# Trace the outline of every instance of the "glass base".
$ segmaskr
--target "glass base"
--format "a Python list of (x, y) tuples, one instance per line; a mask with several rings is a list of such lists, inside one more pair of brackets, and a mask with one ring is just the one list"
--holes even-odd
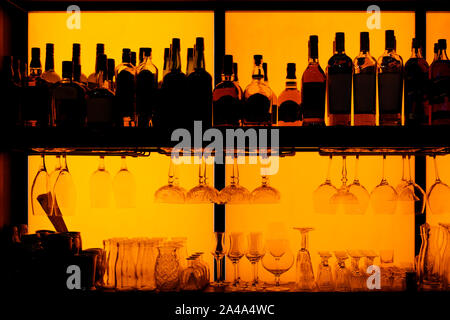
[(228, 282), (223, 281), (219, 282), (213, 282), (209, 284), (212, 287), (225, 287), (230, 285), (230, 283)]
[(265, 288), (265, 291), (278, 292), (284, 292), (291, 291), (291, 288), (286, 286), (281, 285), (277, 286), (276, 285), (272, 285)]

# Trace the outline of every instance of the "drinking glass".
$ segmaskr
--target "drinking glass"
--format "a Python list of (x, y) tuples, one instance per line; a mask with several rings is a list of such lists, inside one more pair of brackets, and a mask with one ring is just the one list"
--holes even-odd
[(255, 291), (261, 289), (262, 287), (259, 281), (258, 274), (258, 266), (259, 262), (265, 254), (265, 246), (262, 232), (252, 232), (247, 236), (248, 242), (248, 249), (246, 253), (246, 256), (252, 266), (253, 274), (253, 279), (251, 285), (250, 290)]
[(408, 155), (408, 165), (409, 179), (406, 186), (401, 189), (401, 191), (398, 195), (398, 199), (400, 202), (400, 212), (408, 214), (414, 212), (418, 214), (422, 214), (424, 212), (426, 203), (426, 195), (423, 189), (417, 184), (413, 181), (411, 173), (411, 157), (412, 156)]
[(47, 172), (45, 162), (45, 158), (42, 153), (41, 158), (42, 162), (41, 163), (38, 171), (33, 181), (31, 189), (31, 201), (32, 211), (33, 215), (43, 215), (43, 216), (51, 214), (51, 207), (50, 209), (51, 202), (49, 202), (50, 197), (51, 197), (49, 180), (49, 176)]
[(205, 160), (204, 162), (203, 157), (199, 166), (199, 184), (188, 191), (186, 197), (186, 202), (192, 204), (202, 204), (219, 203), (219, 194), (218, 190), (213, 187), (209, 186), (207, 182), (206, 171), (207, 166)]
[(348, 259), (347, 253), (344, 251), (335, 251), (335, 256), (337, 261), (336, 265), (335, 274), (335, 290), (339, 292), (347, 292), (351, 290), (350, 278), (350, 274), (346, 267), (345, 260)]
[(168, 177), (168, 184), (160, 188), (155, 192), (154, 196), (155, 202), (160, 203), (164, 203), (179, 204), (185, 202), (186, 194), (186, 190), (178, 185), (177, 185), (176, 181), (175, 166), (171, 157), (170, 158)]
[(331, 214), (336, 213), (335, 206), (331, 205), (330, 201), (332, 196), (337, 192), (337, 188), (332, 185), (330, 178), (330, 173), (332, 161), (332, 155), (329, 156), (327, 174), (325, 180), (313, 193), (313, 199), (314, 209), (316, 213), (323, 214)]
[(358, 201), (355, 195), (349, 191), (349, 187), (346, 184), (348, 180), (347, 177), (346, 158), (347, 157), (343, 156), (342, 177), (342, 184), (335, 194), (331, 197), (330, 202), (334, 208), (333, 210), (337, 212), (338, 208), (342, 206), (342, 208), (346, 214), (358, 214), (360, 210)]
[(237, 157), (234, 157), (234, 160), (230, 184), (221, 190), (219, 194), (219, 202), (229, 204), (244, 204), (249, 203), (250, 199), (250, 192), (244, 187), (239, 184), (239, 171), (237, 161)]
[(99, 156), (99, 165), (96, 171), (91, 175), (90, 182), (90, 192), (91, 208), (105, 208), (109, 207), (110, 203), (111, 195), (111, 179), (110, 174), (105, 167), (104, 156)]
[(380, 260), (381, 264), (380, 268), (381, 276), (381, 289), (385, 291), (389, 291), (392, 290), (393, 283), (394, 277), (394, 250), (390, 249), (382, 249), (384, 250), (380, 250)]
[(76, 191), (75, 184), (71, 175), (68, 168), (67, 159), (66, 155), (63, 155), (63, 165), (56, 179), (55, 184), (53, 190), (55, 200), (53, 204), (53, 211), (55, 215), (58, 215), (58, 211), (62, 216), (70, 216), (75, 214), (76, 206)]
[(445, 183), (441, 181), (438, 173), (438, 169), (436, 155), (433, 155), (433, 158), (435, 170), (435, 181), (428, 191), (427, 196), (427, 200), (429, 208), (432, 214), (446, 214), (450, 213), (450, 187)]
[(313, 291), (316, 287), (313, 269), (310, 254), (308, 250), (308, 235), (309, 231), (315, 230), (312, 228), (293, 228), (299, 231), (301, 235), (301, 247), (297, 254), (296, 266), (297, 270), (297, 277), (296, 286), (298, 290), (303, 291)]
[(262, 264), (264, 268), (275, 276), (275, 281), (274, 285), (267, 287), (267, 290), (272, 291), (288, 291), (291, 289), (289, 287), (280, 285), (280, 279), (281, 275), (289, 270), (292, 266), (294, 262), (294, 256), (289, 247), (289, 241), (286, 239), (282, 239), (266, 239), (266, 248), (269, 254), (265, 254), (262, 260)]
[(370, 197), (369, 193), (365, 187), (360, 183), (358, 173), (359, 155), (356, 156), (355, 167), (355, 175), (354, 179), (352, 183), (348, 188), (349, 192), (355, 196), (357, 200), (358, 204), (354, 213), (360, 214), (364, 214), (366, 211), (368, 207), (370, 199)]
[(121, 167), (115, 176), (113, 180), (113, 186), (114, 196), (117, 207), (122, 208), (134, 208), (136, 205), (136, 185), (134, 177), (132, 173), (127, 169), (126, 158), (125, 156), (121, 156)]
[[(261, 186), (254, 189), (251, 193), (251, 202), (257, 204), (275, 204), (280, 202), (281, 195), (279, 191), (273, 187), (269, 186), (269, 177), (265, 173), (261, 174), (262, 182)], [(263, 172), (265, 171), (263, 168), (269, 164), (261, 164)]]
[(359, 267), (360, 260), (363, 256), (361, 252), (357, 250), (349, 250), (348, 253), (351, 258), (351, 271), (350, 282), (351, 290), (354, 291), (361, 291), (365, 290), (366, 286), (366, 280), (365, 273), (361, 272), (360, 265)]
[(385, 177), (385, 162), (387, 156), (383, 155), (382, 166), (382, 178), (380, 184), (375, 187), (370, 196), (370, 201), (373, 208), (375, 214), (394, 214), (396, 209), (397, 203), (397, 193), (395, 189), (388, 183)]
[(176, 243), (169, 241), (161, 243), (158, 247), (158, 254), (156, 259), (155, 270), (155, 275), (156, 287), (161, 291), (173, 291), (177, 289), (179, 285), (179, 274), (180, 270), (178, 257), (176, 253), (177, 247)]
[(246, 251), (246, 243), (243, 232), (232, 232), (229, 236), (230, 243), (228, 252), (227, 256), (233, 265), (234, 271), (234, 279), (232, 284), (229, 289), (233, 291), (239, 290), (243, 285), (241, 282), (239, 274), (239, 264), (240, 260), (244, 255)]
[(328, 251), (319, 251), (318, 253), (321, 259), (318, 269), (317, 277), (316, 281), (319, 291), (333, 291), (334, 289), (334, 283), (332, 271), (328, 261), (331, 257), (331, 253)]
[(223, 270), (223, 259), (225, 256), (227, 251), (226, 242), (226, 234), (223, 232), (214, 232), (214, 246), (211, 252), (216, 262), (215, 275), (215, 282), (211, 283), (211, 286), (217, 287), (221, 287), (227, 285), (224, 281), (224, 276), (222, 272)]

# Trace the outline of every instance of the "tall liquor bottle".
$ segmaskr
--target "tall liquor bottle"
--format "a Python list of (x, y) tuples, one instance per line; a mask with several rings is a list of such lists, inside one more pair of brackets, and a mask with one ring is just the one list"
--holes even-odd
[(288, 63), (287, 66), (286, 87), (284, 91), (282, 91), (278, 99), (279, 104), (278, 113), (278, 126), (301, 126), (302, 122), (301, 101), (301, 92), (297, 89), (296, 70), (296, 63)]
[(186, 106), (186, 96), (187, 92), (186, 87), (186, 75), (181, 71), (180, 44), (180, 38), (173, 38), (172, 40), (171, 57), (169, 65), (170, 71), (163, 77), (162, 90), (163, 100), (158, 109), (159, 116), (158, 117), (157, 125), (168, 127), (183, 127), (192, 126), (190, 111)]
[(136, 73), (136, 99), (137, 123), (138, 127), (150, 127), (152, 122), (152, 117), (156, 107), (158, 83), (158, 70), (152, 62), (152, 48), (144, 48), (143, 53), (143, 62), (138, 67)]
[(99, 42), (96, 46), (96, 56), (95, 69), (94, 73), (90, 74), (88, 78), (88, 87), (90, 88), (94, 88), (97, 84), (96, 79), (96, 75), (98, 72), (98, 57), (100, 54), (104, 54), (105, 52), (104, 44), (100, 43)]
[(186, 76), (187, 76), (194, 71), (194, 48), (188, 48), (187, 51), (187, 57), (186, 72)]
[(212, 127), (212, 77), (205, 69), (204, 42), (204, 38), (197, 36), (196, 41), (194, 55), (194, 71), (187, 76), (187, 92), (190, 117), (191, 121), (198, 120), (203, 121), (203, 126), (208, 127)]
[(120, 126), (129, 127), (135, 126), (136, 121), (135, 100), (135, 69), (131, 63), (131, 50), (126, 48), (122, 52), (122, 63), (117, 66), (115, 70), (116, 84), (116, 99), (118, 107), (118, 121)]
[(376, 82), (377, 62), (370, 54), (369, 32), (360, 32), (360, 53), (354, 60), (353, 90), (354, 104), (354, 126), (372, 126), (376, 125)]
[(53, 94), (54, 101), (53, 106), (53, 126), (70, 127), (80, 127), (84, 125), (86, 117), (85, 90), (78, 84), (72, 81), (73, 67), (72, 61), (63, 61), (62, 66), (62, 79), (55, 87)]
[(111, 85), (109, 84), (107, 66), (107, 56), (103, 54), (98, 56), (99, 71), (97, 75), (97, 87), (88, 91), (86, 95), (86, 108), (87, 124), (88, 126), (107, 127), (114, 125), (114, 122), (117, 117), (114, 114), (115, 110), (114, 99), (114, 94), (110, 89)]
[(439, 49), (439, 45), (438, 43), (434, 43), (434, 48), (433, 52), (434, 52), (433, 60), (432, 62), (436, 61), (438, 57)]
[(429, 124), (429, 119), (430, 111), (428, 97), (429, 79), (428, 81), (429, 71), (429, 65), (422, 55), (422, 50), (418, 39), (414, 38), (412, 41), (412, 53), (410, 59), (405, 63), (404, 92), (405, 114), (405, 124), (411, 126), (422, 124)]
[(42, 73), (41, 78), (47, 82), (53, 84), (59, 82), (62, 78), (55, 72), (54, 67), (54, 44), (50, 43), (46, 43), (46, 56), (45, 67), (45, 71)]
[[(74, 43), (72, 49), (72, 60), (74, 68), (74, 71), (77, 65), (81, 66), (81, 62), (80, 58), (81, 52), (81, 45), (78, 43)], [(86, 76), (80, 69), (80, 77), (79, 81), (80, 83), (87, 84), (88, 82), (88, 80)]]
[(302, 87), (301, 92), (303, 115), (303, 126), (324, 126), (325, 124), (324, 118), (325, 110), (326, 82), (326, 76), (319, 63), (318, 56), (318, 35), (311, 35), (309, 41), (309, 54), (308, 65), (302, 76)]
[(249, 125), (270, 126), (272, 123), (272, 90), (264, 83), (264, 71), (262, 67), (263, 59), (263, 55), (254, 55), (254, 66), (252, 74), (252, 81), (246, 88), (244, 92), (243, 122), (243, 125)]
[[(276, 125), (278, 122), (278, 105), (277, 96), (273, 90), (271, 88), (272, 92), (272, 107), (271, 111), (272, 117), (272, 125)], [(264, 62), (263, 65), (264, 77), (264, 81), (266, 85), (270, 88), (270, 86), (268, 76), (268, 66), (266, 62)]]
[(447, 44), (445, 39), (438, 39), (438, 55), (436, 60), (431, 64), (430, 71), (431, 82), (432, 90), (431, 94), (432, 114), (432, 124), (435, 125), (450, 124), (450, 104), (449, 100), (450, 94), (450, 62), (446, 52)]
[(349, 126), (351, 123), (351, 104), (352, 84), (353, 64), (351, 58), (345, 54), (345, 34), (337, 31), (335, 39), (335, 48), (334, 55), (329, 59), (327, 69), (327, 83), (328, 111), (329, 125), (334, 126)]
[(400, 55), (397, 54), (395, 48), (396, 41), (393, 30), (386, 30), (385, 36), (386, 40), (385, 51), (383, 55), (378, 60), (378, 64), (377, 68), (378, 72), (378, 85), (379, 107), (379, 125), (401, 125), (402, 102), (403, 84), (403, 61)]
[(215, 87), (213, 94), (213, 108), (212, 112), (213, 116), (213, 126), (240, 126), (241, 118), (241, 109), (242, 91), (239, 86), (234, 80), (233, 59), (233, 55), (225, 55), (223, 61), (222, 81)]

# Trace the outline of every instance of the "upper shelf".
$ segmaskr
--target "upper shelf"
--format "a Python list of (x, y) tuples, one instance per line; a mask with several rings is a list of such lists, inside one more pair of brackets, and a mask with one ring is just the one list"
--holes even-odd
[[(450, 153), (450, 126), (431, 126), (427, 127), (326, 127), (319, 128), (309, 127), (288, 127), (254, 128), (258, 136), (258, 129), (278, 130), (279, 138), (279, 150), (281, 155), (292, 154), (296, 152), (315, 151), (324, 154), (330, 153), (363, 154), (391, 154), (414, 153), (419, 154)], [(139, 155), (144, 155), (150, 152), (166, 152), (179, 143), (171, 140), (173, 130), (157, 128), (121, 128), (99, 129), (84, 128), (80, 129), (45, 128), (17, 128), (11, 129), (1, 128), (0, 133), (4, 137), (10, 137), (1, 141), (1, 150), (18, 150), (32, 153), (41, 152), (64, 152), (77, 154), (124, 153)], [(219, 128), (223, 141), (223, 145), (226, 146), (226, 128)], [(274, 139), (271, 142), (271, 133), (267, 132), (269, 146), (276, 147)], [(192, 145), (194, 145), (195, 136), (192, 127), (190, 131)], [(201, 146), (205, 147), (209, 145), (210, 141), (203, 141)], [(250, 128), (243, 126), (243, 131)], [(248, 152), (248, 140), (246, 146)]]

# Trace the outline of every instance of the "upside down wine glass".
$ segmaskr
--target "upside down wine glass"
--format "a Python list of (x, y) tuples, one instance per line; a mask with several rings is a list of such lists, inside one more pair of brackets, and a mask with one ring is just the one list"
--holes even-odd
[(411, 157), (412, 156), (408, 155), (408, 165), (409, 179), (406, 186), (404, 187), (398, 195), (398, 199), (400, 202), (400, 211), (407, 214), (413, 212), (417, 214), (421, 214), (424, 212), (426, 203), (426, 195), (423, 189), (417, 184), (413, 181), (411, 171)]
[(220, 203), (233, 204), (244, 204), (249, 203), (250, 199), (250, 192), (244, 187), (239, 184), (239, 172), (237, 160), (237, 157), (234, 157), (234, 160), (230, 184), (220, 191), (219, 195), (219, 199)]
[(358, 204), (356, 208), (355, 209), (354, 207), (355, 211), (351, 210), (352, 213), (359, 214), (364, 214), (366, 211), (368, 207), (370, 199), (370, 197), (369, 193), (365, 187), (360, 183), (359, 178), (358, 172), (359, 164), (359, 155), (356, 156), (355, 167), (355, 175), (354, 179), (352, 183), (348, 188), (349, 192), (355, 196), (357, 200)]
[(251, 193), (251, 202), (257, 204), (274, 204), (279, 203), (281, 198), (280, 193), (277, 189), (269, 185), (269, 177), (266, 173), (266, 169), (268, 165), (268, 163), (261, 165), (261, 171), (262, 185), (254, 189)]
[(315, 230), (312, 228), (293, 228), (299, 231), (301, 235), (301, 247), (297, 254), (297, 259), (296, 263), (297, 269), (297, 279), (296, 283), (297, 285), (297, 289), (301, 291), (313, 291), (316, 287), (313, 269), (310, 254), (308, 250), (308, 235), (309, 231)]
[(359, 208), (358, 200), (354, 194), (350, 192), (349, 187), (346, 185), (348, 180), (347, 178), (346, 157), (347, 156), (343, 156), (342, 177), (342, 184), (335, 194), (331, 197), (330, 202), (333, 207), (336, 213), (340, 206), (346, 214), (358, 214), (360, 209)]
[(330, 173), (332, 161), (332, 155), (329, 156), (327, 174), (325, 180), (313, 193), (313, 199), (314, 209), (316, 213), (323, 214), (329, 214), (336, 213), (335, 206), (331, 205), (330, 201), (333, 195), (337, 192), (337, 188), (331, 183), (330, 177)]
[(45, 158), (43, 154), (41, 156), (41, 163), (38, 171), (33, 181), (31, 189), (31, 203), (32, 211), (33, 215), (50, 215), (51, 211), (49, 199), (51, 198), (49, 179), (49, 176), (47, 172), (45, 162)]
[(427, 199), (428, 205), (432, 214), (445, 214), (450, 213), (450, 187), (440, 179), (439, 175), (438, 170), (436, 155), (433, 155), (433, 159), (435, 170), (435, 181), (428, 191), (427, 195)]
[(169, 169), (168, 176), (168, 184), (159, 188), (154, 194), (154, 198), (156, 203), (161, 203), (180, 204), (185, 202), (186, 194), (186, 190), (180, 186), (177, 185), (176, 180), (175, 166), (173, 162), (172, 157), (170, 157)]
[(386, 155), (383, 155), (382, 166), (382, 178), (380, 183), (374, 189), (371, 193), (370, 200), (372, 206), (375, 214), (394, 214), (396, 209), (397, 203), (397, 193), (395, 189), (388, 183), (385, 177), (385, 165)]
[(199, 184), (188, 191), (186, 195), (186, 202), (192, 204), (204, 204), (217, 203), (219, 198), (219, 194), (218, 190), (213, 187), (209, 186), (207, 182), (206, 171), (206, 162), (202, 157), (199, 167)]
[(63, 165), (56, 179), (53, 189), (54, 196), (53, 209), (55, 216), (59, 212), (64, 216), (70, 216), (75, 215), (76, 205), (76, 190), (74, 182), (72, 176), (69, 171), (66, 155), (63, 155)]
[(90, 193), (91, 207), (96, 208), (105, 208), (109, 207), (110, 203), (111, 195), (111, 180), (110, 173), (106, 170), (105, 165), (105, 161), (104, 156), (100, 156), (99, 165), (96, 171), (91, 175), (90, 182)]
[(122, 208), (132, 208), (136, 207), (136, 185), (134, 175), (128, 170), (125, 156), (121, 156), (121, 168), (115, 176), (113, 180), (113, 185), (114, 195), (117, 207)]

